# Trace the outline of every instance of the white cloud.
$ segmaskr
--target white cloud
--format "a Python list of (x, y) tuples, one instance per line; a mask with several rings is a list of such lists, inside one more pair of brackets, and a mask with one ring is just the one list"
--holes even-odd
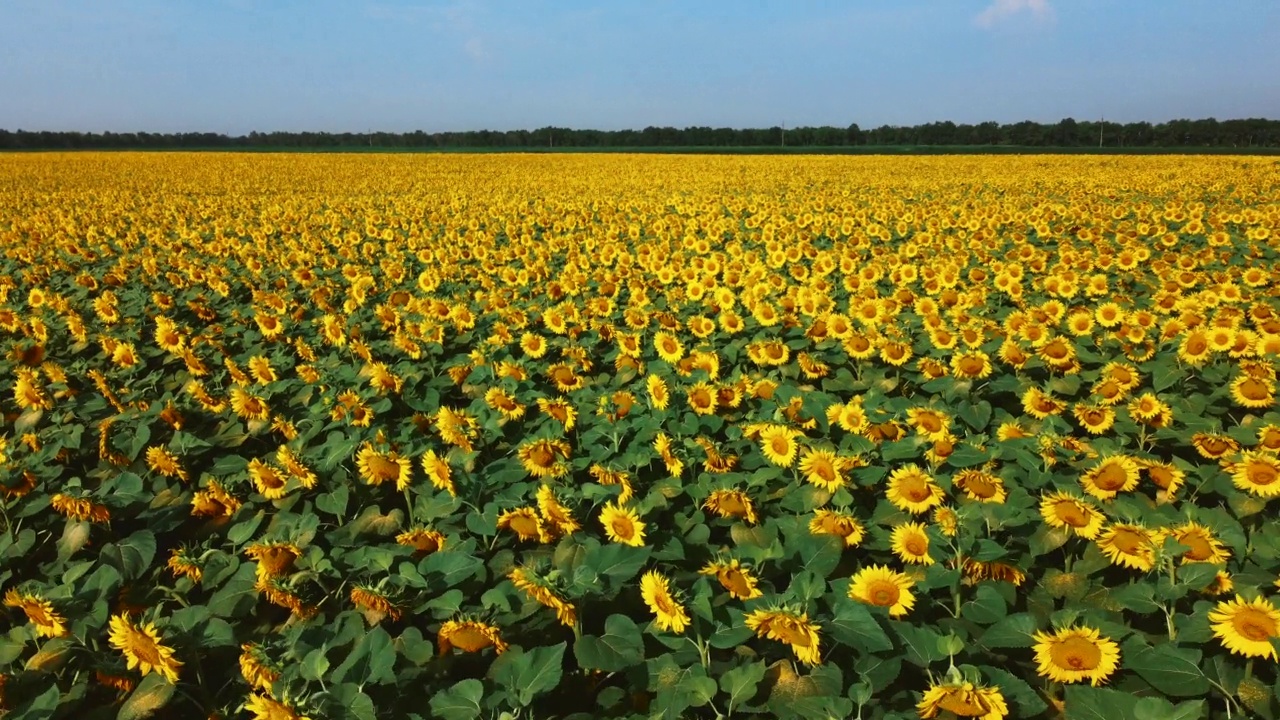
[(1054, 12), (1048, 0), (992, 0), (991, 4), (974, 18), (975, 25), (984, 28), (991, 28), (1001, 22), (1010, 18), (1024, 13), (1030, 15), (1035, 21), (1043, 23), (1051, 22), (1054, 18)]

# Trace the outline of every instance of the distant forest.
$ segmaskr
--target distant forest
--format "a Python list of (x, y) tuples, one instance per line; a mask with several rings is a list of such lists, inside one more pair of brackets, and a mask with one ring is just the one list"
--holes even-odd
[(1069, 118), (1050, 124), (1027, 121), (1010, 124), (987, 122), (974, 125), (940, 122), (911, 126), (886, 126), (864, 129), (853, 123), (847, 127), (812, 127), (743, 129), (700, 127), (647, 127), (642, 130), (609, 131), (547, 127), (536, 130), (390, 133), (254, 132), (236, 137), (215, 133), (103, 133), (0, 130), (0, 150), (315, 148), (487, 149), (556, 148), (701, 148), (957, 146), (977, 147), (992, 146), (1084, 148), (1280, 148), (1280, 120), (1257, 119), (1219, 120), (1213, 119), (1123, 123), (1076, 120)]

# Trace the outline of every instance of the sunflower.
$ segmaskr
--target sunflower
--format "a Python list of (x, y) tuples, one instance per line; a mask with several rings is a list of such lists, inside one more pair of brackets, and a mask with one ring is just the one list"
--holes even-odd
[(231, 495), (215, 480), (209, 480), (207, 487), (194, 493), (192, 500), (192, 507), (191, 514), (197, 517), (228, 518), (236, 512), (241, 506), (241, 501)]
[(1007, 491), (1003, 479), (987, 472), (971, 469), (960, 471), (953, 479), (953, 484), (965, 493), (969, 499), (985, 503), (1002, 504), (1007, 500)]
[(1095, 687), (1105, 682), (1117, 669), (1120, 657), (1119, 647), (1113, 640), (1101, 635), (1097, 628), (1083, 627), (1061, 629), (1054, 633), (1037, 632), (1033, 636), (1038, 674), (1052, 681), (1062, 683), (1077, 683), (1088, 681)]
[(244, 704), (244, 710), (254, 715), (253, 720), (309, 720), (309, 718), (299, 715), (296, 709), (265, 694), (252, 693)]
[(950, 365), (953, 376), (959, 379), (980, 379), (988, 377), (991, 373), (993, 368), (989, 355), (981, 350), (968, 350), (970, 351), (954, 354), (951, 359)]
[(893, 471), (889, 478), (886, 491), (886, 497), (896, 508), (918, 515), (926, 512), (941, 503), (945, 496), (945, 492), (933, 479), (929, 474), (914, 464), (909, 464)]
[(1247, 451), (1241, 454), (1241, 459), (1232, 463), (1230, 469), (1233, 484), (1238, 488), (1258, 497), (1268, 498), (1280, 495), (1280, 458), (1272, 454), (1255, 451)]
[(263, 648), (259, 645), (251, 643), (246, 643), (241, 646), (242, 652), (239, 658), (239, 665), (242, 677), (254, 689), (268, 693), (281, 674), (280, 668), (269, 658)]
[(645, 526), (640, 517), (633, 509), (611, 502), (605, 505), (599, 516), (599, 520), (605, 531), (606, 535), (610, 541), (636, 547), (644, 547), (644, 540)]
[(1149, 426), (1157, 428), (1166, 427), (1171, 423), (1173, 415), (1172, 406), (1159, 399), (1152, 393), (1148, 392), (1132, 399), (1127, 406), (1130, 416), (1135, 420)]
[(819, 626), (809, 620), (806, 613), (800, 613), (784, 608), (758, 609), (744, 616), (745, 624), (761, 638), (779, 641), (789, 645), (798, 660), (808, 665), (816, 665), (820, 663), (820, 645)]
[(908, 424), (916, 430), (917, 434), (930, 440), (935, 441), (950, 436), (950, 428), (951, 420), (946, 414), (933, 409), (920, 407), (908, 409)]
[(1106, 406), (1077, 403), (1073, 408), (1073, 414), (1082, 427), (1092, 435), (1100, 435), (1111, 429), (1114, 424), (1116, 416), (1114, 409)]
[(890, 617), (901, 617), (912, 609), (915, 599), (911, 591), (914, 583), (908, 576), (884, 566), (874, 565), (863, 569), (852, 576), (848, 594), (850, 598), (870, 605), (889, 608)]
[(276, 454), (277, 462), (289, 475), (305, 488), (312, 489), (316, 486), (318, 479), (315, 473), (306, 466), (296, 452), (286, 445), (280, 445)]
[(1280, 425), (1270, 424), (1260, 428), (1257, 432), (1257, 446), (1260, 451), (1265, 451), (1273, 453), (1280, 453)]
[(670, 393), (668, 387), (663, 379), (659, 376), (651, 374), (646, 379), (646, 391), (648, 395), (650, 403), (653, 409), (661, 411), (667, 409), (670, 399)]
[(561, 424), (565, 432), (571, 431), (575, 425), (577, 413), (573, 405), (565, 398), (554, 399), (538, 398), (536, 402), (540, 410)]
[(1102, 459), (1099, 463), (1081, 476), (1080, 482), (1085, 492), (1101, 500), (1109, 500), (1115, 498), (1119, 493), (1131, 491), (1136, 487), (1140, 477), (1138, 464), (1134, 459), (1124, 455), (1113, 455)]
[(833, 451), (822, 449), (812, 449), (807, 447), (802, 450), (800, 464), (800, 470), (808, 482), (828, 492), (833, 493), (846, 485), (846, 480), (844, 473), (848, 465), (845, 459), (837, 457)]
[(930, 541), (924, 525), (920, 523), (909, 522), (894, 526), (891, 536), (891, 544), (892, 550), (903, 562), (916, 564), (931, 565), (936, 561), (930, 556)]
[(675, 364), (684, 356), (684, 348), (678, 339), (671, 333), (664, 331), (660, 331), (655, 334), (654, 341), (654, 346), (659, 358), (668, 363)]
[(516, 587), (538, 603), (556, 612), (557, 618), (562, 625), (570, 627), (574, 626), (577, 618), (575, 605), (565, 600), (554, 590), (549, 581), (543, 578), (534, 569), (518, 567), (510, 571), (508, 578)]
[(966, 579), (976, 583), (983, 580), (989, 580), (999, 582), (1006, 582), (1019, 588), (1026, 581), (1026, 575), (1021, 569), (1005, 563), (981, 561), (971, 558), (964, 558), (960, 568)]
[(1211, 355), (1212, 349), (1207, 334), (1201, 330), (1194, 330), (1185, 334), (1177, 350), (1177, 355), (1181, 361), (1194, 367), (1198, 367), (1205, 364)]
[(741, 600), (748, 600), (763, 596), (758, 587), (758, 581), (747, 567), (742, 565), (738, 559), (709, 561), (698, 573), (705, 575), (715, 576), (723, 588), (729, 592), (732, 597)]
[(456, 648), (466, 653), (475, 653), (492, 646), (496, 654), (502, 654), (508, 647), (501, 637), (499, 629), (495, 626), (474, 620), (465, 619), (461, 620), (450, 620), (442, 624), (437, 635), (437, 643), (440, 655), (446, 655)]
[(485, 392), (484, 399), (487, 405), (501, 414), (502, 418), (508, 421), (518, 420), (525, 414), (526, 408), (521, 404), (510, 394), (500, 387), (491, 387)]
[(1255, 377), (1245, 374), (1237, 377), (1231, 382), (1230, 391), (1233, 402), (1240, 407), (1255, 409), (1265, 409), (1274, 406), (1276, 402), (1274, 381), (1261, 377)]
[(530, 507), (522, 507), (503, 512), (497, 519), (497, 529), (508, 529), (515, 533), (521, 541), (537, 540), (542, 541), (548, 541), (552, 540), (536, 510)]
[(562, 440), (538, 439), (523, 443), (518, 449), (517, 454), (526, 471), (537, 478), (552, 478), (564, 475), (568, 472), (568, 467), (564, 460), (568, 459), (571, 451), (568, 443)]
[(50, 505), (57, 512), (72, 520), (83, 521), (94, 523), (104, 523), (110, 521), (110, 510), (105, 506), (97, 503), (87, 498), (79, 498), (61, 493), (56, 493), (51, 497)]
[(145, 459), (149, 468), (154, 472), (165, 477), (172, 477), (177, 478), (185, 482), (187, 478), (187, 473), (181, 466), (177, 457), (161, 446), (151, 446), (146, 450)]
[(1039, 388), (1034, 386), (1027, 389), (1023, 394), (1021, 400), (1024, 411), (1035, 418), (1042, 420), (1052, 415), (1060, 414), (1065, 408), (1066, 404)]
[(3, 604), (9, 607), (21, 609), (25, 614), (29, 622), (35, 626), (36, 631), (39, 636), (54, 638), (64, 637), (68, 635), (65, 618), (55, 611), (51, 602), (35, 593), (20, 593), (15, 589), (10, 589), (5, 593)]
[(422, 527), (415, 527), (398, 534), (395, 541), (401, 545), (413, 548), (417, 556), (427, 555), (443, 548), (446, 542), (446, 538), (442, 533)]
[(712, 492), (702, 506), (722, 518), (742, 518), (749, 524), (758, 524), (758, 517), (752, 500), (744, 491), (733, 489), (717, 489)]
[(842, 539), (846, 547), (855, 547), (861, 543), (865, 536), (865, 529), (856, 517), (845, 513), (824, 509), (817, 509), (809, 524), (809, 532), (814, 535), (831, 535)]
[(370, 622), (374, 622), (374, 617), (385, 616), (394, 622), (400, 619), (402, 612), (384, 593), (373, 587), (358, 584), (353, 586), (349, 594), (350, 599), (355, 606), (371, 614)]
[(781, 467), (790, 467), (795, 461), (799, 446), (796, 440), (799, 432), (787, 427), (779, 425), (772, 425), (762, 431), (759, 437), (762, 444), (762, 450), (767, 460), (772, 463)]
[(967, 718), (977, 718), (981, 720), (1001, 720), (1008, 715), (1008, 705), (997, 687), (979, 687), (967, 682), (958, 685), (946, 684), (931, 684), (917, 705), (917, 711), (920, 717), (926, 719), (937, 717), (942, 713), (942, 717)]
[(1168, 535), (1180, 544), (1190, 548), (1182, 554), (1182, 563), (1202, 562), (1223, 565), (1231, 558), (1231, 553), (1221, 541), (1216, 538), (1210, 528), (1195, 522), (1188, 522), (1182, 525), (1170, 529)]
[(668, 579), (656, 571), (649, 571), (641, 579), (641, 595), (646, 605), (655, 616), (655, 623), (659, 630), (682, 634), (691, 621), (685, 609), (671, 593)]
[(292, 572), (295, 562), (301, 555), (301, 549), (292, 543), (286, 542), (260, 542), (249, 546), (245, 550), (246, 555), (258, 562), (256, 573), (259, 580), (285, 575)]
[(1240, 449), (1239, 443), (1228, 435), (1199, 432), (1192, 435), (1192, 445), (1201, 456), (1207, 459), (1217, 460), (1228, 454), (1236, 452)]
[(543, 337), (533, 333), (527, 332), (522, 335), (520, 342), (520, 346), (523, 353), (530, 358), (537, 359), (541, 358), (547, 352), (548, 346), (547, 342)]
[(286, 493), (288, 479), (281, 469), (255, 458), (248, 464), (248, 472), (251, 480), (258, 491), (265, 499), (272, 500), (282, 498)]
[(1112, 525), (1104, 531), (1096, 541), (1099, 548), (1113, 564), (1146, 572), (1154, 567), (1157, 536), (1154, 532), (1136, 524), (1117, 523)]
[(144, 676), (154, 671), (162, 676), (171, 683), (176, 683), (178, 679), (178, 670), (184, 664), (173, 658), (174, 650), (161, 643), (161, 638), (152, 623), (136, 626), (131, 623), (127, 615), (114, 615), (110, 621), (109, 641), (111, 646), (121, 651), (127, 660), (127, 666), (129, 670), (137, 669)]
[(192, 557), (186, 548), (175, 548), (167, 561), (167, 565), (175, 577), (186, 577), (194, 583), (200, 583), (203, 575), (203, 570), (197, 559)]
[(233, 412), (243, 420), (266, 421), (270, 419), (271, 412), (267, 401), (263, 398), (252, 394), (239, 387), (233, 387), (230, 392), (230, 402)]
[(358, 452), (356, 458), (359, 475), (369, 485), (377, 486), (388, 481), (394, 481), (398, 490), (402, 490), (408, 487), (412, 479), (412, 462), (410, 458), (402, 456), (395, 452), (381, 453), (374, 449), (371, 443), (366, 442)]
[(560, 502), (553, 489), (549, 485), (541, 484), (537, 492), (536, 498), (539, 511), (542, 516), (544, 527), (549, 527), (554, 529), (558, 535), (568, 535), (581, 529), (581, 525), (572, 517), (571, 510)]
[(1208, 616), (1214, 634), (1230, 652), (1247, 657), (1260, 657), (1276, 661), (1278, 657), (1272, 641), (1280, 636), (1280, 612), (1270, 600), (1260, 597), (1248, 602), (1238, 594), (1234, 600), (1219, 602)]
[(714, 388), (706, 382), (698, 382), (687, 390), (687, 402), (689, 407), (696, 415), (710, 415), (715, 413), (716, 409), (717, 396)]
[(40, 383), (39, 377), (35, 372), (21, 368), (16, 374), (16, 379), (13, 386), (13, 390), (15, 401), (22, 410), (38, 409), (50, 410), (54, 406)]
[(1045, 522), (1053, 528), (1069, 528), (1076, 536), (1088, 539), (1095, 539), (1101, 531), (1106, 517), (1088, 501), (1063, 492), (1057, 492), (1041, 498), (1040, 512)]

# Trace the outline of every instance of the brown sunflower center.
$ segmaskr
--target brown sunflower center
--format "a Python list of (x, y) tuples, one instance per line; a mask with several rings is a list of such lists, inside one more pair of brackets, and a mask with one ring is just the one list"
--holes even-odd
[(1120, 490), (1126, 483), (1128, 479), (1128, 475), (1123, 466), (1118, 463), (1110, 462), (1099, 468), (1094, 478), (1094, 484), (1101, 489), (1108, 492), (1114, 492)]
[(981, 359), (973, 356), (966, 355), (962, 357), (959, 363), (959, 368), (962, 374), (967, 375), (977, 375), (981, 373), (985, 366)]
[(1187, 531), (1175, 537), (1178, 542), (1191, 548), (1183, 554), (1184, 558), (1193, 561), (1205, 561), (1214, 555), (1213, 548), (1208, 538), (1201, 531)]
[(1193, 337), (1188, 341), (1186, 346), (1187, 354), (1193, 357), (1204, 354), (1208, 349), (1208, 342), (1202, 337), (1197, 335)]
[(488, 646), (491, 641), (481, 630), (471, 625), (467, 625), (448, 633), (448, 641), (454, 646), (467, 652), (476, 652)]
[(791, 448), (790, 440), (782, 435), (776, 435), (770, 439), (770, 447), (775, 454), (782, 456), (788, 455)]
[(1269, 388), (1263, 383), (1253, 378), (1249, 378), (1240, 384), (1238, 388), (1240, 395), (1249, 400), (1254, 401), (1260, 401), (1268, 399), (1270, 396)]
[(385, 456), (375, 454), (370, 457), (368, 461), (368, 465), (371, 477), (378, 480), (389, 480), (397, 478), (399, 474), (399, 465)]
[(617, 517), (611, 521), (610, 525), (612, 530), (615, 535), (624, 540), (628, 540), (632, 538), (634, 534), (634, 527), (630, 519), (623, 517)]
[(927, 554), (928, 550), (928, 538), (920, 535), (913, 535), (904, 541), (903, 546), (909, 555), (916, 556), (923, 556)]
[(872, 604), (883, 607), (888, 607), (897, 603), (901, 594), (898, 586), (890, 581), (882, 580), (874, 583), (869, 589), (868, 596)]
[(979, 474), (966, 476), (962, 487), (971, 494), (982, 499), (987, 499), (993, 497), (997, 494), (997, 490), (996, 486), (993, 482)]
[(1142, 534), (1129, 528), (1121, 528), (1116, 531), (1111, 541), (1112, 546), (1124, 554), (1131, 555), (1139, 555), (1147, 544), (1147, 538)]
[(1246, 473), (1249, 482), (1254, 485), (1259, 486), (1266, 486), (1272, 484), (1280, 477), (1275, 467), (1267, 463), (1255, 461), (1249, 464)]

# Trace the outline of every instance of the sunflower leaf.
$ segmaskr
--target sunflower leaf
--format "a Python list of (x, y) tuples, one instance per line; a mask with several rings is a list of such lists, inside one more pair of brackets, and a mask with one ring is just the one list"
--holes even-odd
[(121, 706), (117, 714), (117, 720), (144, 720), (150, 717), (166, 705), (175, 693), (175, 686), (157, 673), (146, 675)]
[(556, 645), (548, 647), (536, 647), (525, 652), (518, 647), (512, 647), (495, 660), (489, 672), (495, 682), (515, 695), (521, 706), (529, 706), (536, 696), (554, 688), (559, 684), (562, 676), (562, 660), (566, 644), (562, 642)]
[(482, 711), (480, 702), (484, 694), (484, 684), (478, 679), (467, 679), (459, 682), (446, 689), (439, 692), (432, 696), (429, 704), (434, 715), (444, 720), (473, 720), (481, 715)]
[(580, 666), (610, 672), (620, 671), (638, 664), (644, 660), (644, 648), (643, 637), (637, 624), (625, 615), (613, 614), (606, 619), (604, 632), (601, 636), (583, 635), (574, 642), (574, 653)]
[(1209, 682), (1201, 670), (1202, 655), (1200, 651), (1169, 644), (1162, 644), (1152, 647), (1142, 647), (1135, 652), (1126, 647), (1124, 665), (1135, 672), (1157, 690), (1169, 696), (1178, 697), (1188, 697), (1207, 693), (1210, 687)]

